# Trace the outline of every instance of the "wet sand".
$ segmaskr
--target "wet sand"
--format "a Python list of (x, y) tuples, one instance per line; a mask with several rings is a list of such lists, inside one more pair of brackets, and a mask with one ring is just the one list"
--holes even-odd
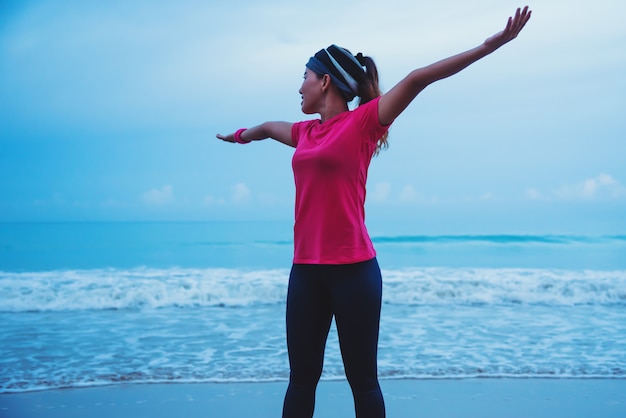
[[(381, 380), (381, 386), (385, 397), (387, 416), (392, 418), (437, 417), (504, 417), (508, 418), (523, 417), (535, 418), (548, 417), (626, 417), (626, 379), (464, 379), (446, 380)], [(98, 387), (67, 389), (0, 395), (0, 418), (56, 418), (88, 417), (92, 418), (169, 417), (280, 417), (286, 382), (272, 383), (231, 383), (225, 384), (209, 383), (187, 384), (134, 384)], [(315, 417), (354, 417), (351, 394), (346, 381), (322, 381), (318, 387)]]

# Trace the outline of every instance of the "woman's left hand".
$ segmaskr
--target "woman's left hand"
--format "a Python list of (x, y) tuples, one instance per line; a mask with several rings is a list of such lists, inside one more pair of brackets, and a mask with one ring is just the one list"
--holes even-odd
[(484, 44), (492, 50), (495, 50), (507, 43), (516, 38), (520, 32), (524, 27), (530, 18), (532, 13), (526, 5), (522, 11), (519, 7), (517, 10), (514, 17), (509, 17), (506, 28), (500, 32), (487, 39)]

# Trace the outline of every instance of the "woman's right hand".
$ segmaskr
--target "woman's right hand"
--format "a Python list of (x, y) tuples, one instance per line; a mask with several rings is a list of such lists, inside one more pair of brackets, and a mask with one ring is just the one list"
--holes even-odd
[(216, 137), (217, 138), (221, 140), (227, 142), (234, 143), (236, 142), (234, 138), (234, 133), (232, 133), (225, 136), (220, 134), (217, 134)]
[[(291, 137), (292, 123), (286, 122), (265, 122), (263, 124), (246, 129), (241, 129), (233, 133), (226, 135), (217, 134), (216, 138), (226, 142), (235, 143), (239, 142), (235, 139), (235, 135), (240, 135), (241, 144), (246, 144), (255, 141), (263, 140), (269, 138), (274, 139), (288, 146), (295, 147)], [(247, 138), (242, 138), (244, 134)]]

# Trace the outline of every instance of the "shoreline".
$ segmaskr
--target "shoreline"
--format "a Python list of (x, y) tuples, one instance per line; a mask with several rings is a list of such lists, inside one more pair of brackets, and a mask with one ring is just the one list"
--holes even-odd
[[(533, 417), (626, 417), (626, 379), (520, 378), (474, 378), (470, 379), (427, 379), (381, 380), (380, 384), (385, 398), (387, 414), (391, 418), (428, 417)], [(118, 418), (183, 416), (188, 417), (280, 417), (287, 382), (269, 382), (265, 383), (161, 383), (127, 384), (0, 394), (0, 417), (40, 418), (107, 417), (114, 416)], [(318, 388), (315, 417), (354, 417), (352, 398), (348, 383), (344, 380), (320, 381)]]

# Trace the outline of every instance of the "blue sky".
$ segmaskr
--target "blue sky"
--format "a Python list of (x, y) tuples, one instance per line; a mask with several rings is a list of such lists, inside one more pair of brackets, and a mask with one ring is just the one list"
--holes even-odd
[[(214, 136), (270, 120), (301, 121), (299, 89), (306, 60), (315, 52), (333, 42), (376, 59), (384, 91), (413, 69), (473, 47), (502, 28), (519, 3), (507, 0), (444, 0), (437, 2), (388, 1), (298, 2), (284, 0), (211, 2), (190, 0), (175, 2), (119, 1), (42, 1), (2, 1), (0, 12), (0, 221), (184, 221), (264, 219), (290, 220), (293, 214), (292, 149), (271, 141), (244, 146), (222, 143)], [(396, 219), (416, 233), (626, 233), (626, 27), (620, 19), (626, 14), (626, 3), (620, 0), (598, 0), (592, 4), (554, 0), (530, 4), (534, 16), (518, 39), (458, 75), (428, 87), (396, 122), (390, 132), (390, 148), (372, 161), (369, 177), (367, 211), (369, 224)]]

